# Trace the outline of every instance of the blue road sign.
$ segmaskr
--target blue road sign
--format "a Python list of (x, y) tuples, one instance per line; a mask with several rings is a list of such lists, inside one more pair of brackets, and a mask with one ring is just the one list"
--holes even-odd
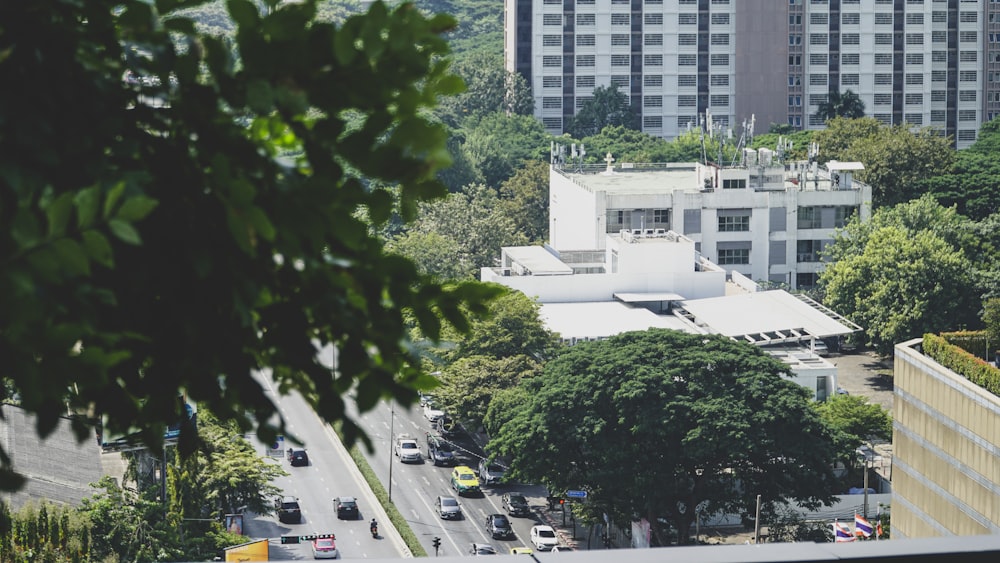
[(566, 493), (566, 497), (570, 498), (583, 499), (587, 498), (587, 492), (580, 490), (567, 490)]

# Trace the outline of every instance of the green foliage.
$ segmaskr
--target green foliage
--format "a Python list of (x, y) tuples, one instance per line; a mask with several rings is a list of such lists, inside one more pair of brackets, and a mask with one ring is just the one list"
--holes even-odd
[(870, 222), (865, 225), (853, 219), (845, 229), (835, 235), (834, 244), (827, 249), (826, 256), (833, 262), (821, 273), (819, 283), (825, 294), (823, 303), (866, 328), (867, 341), (883, 356), (891, 355), (895, 343), (924, 333), (952, 329), (978, 316), (977, 282), (983, 277), (967, 257), (977, 255), (984, 242), (976, 236), (972, 223), (953, 209), (944, 208), (928, 195), (909, 203), (876, 210)]
[(865, 107), (864, 103), (858, 95), (849, 89), (842, 93), (837, 90), (830, 90), (825, 101), (819, 104), (815, 115), (821, 118), (825, 121), (839, 117), (850, 119), (862, 118), (865, 114)]
[(512, 459), (512, 478), (545, 484), (550, 490), (583, 489), (589, 491), (588, 502), (580, 507), (590, 519), (606, 513), (618, 522), (628, 522), (638, 515), (653, 523), (653, 542), (665, 546), (668, 535), (664, 521), (678, 531), (679, 543), (686, 543), (696, 506), (704, 502), (706, 515), (725, 510), (749, 518), (755, 508), (755, 495), (762, 494), (768, 510), (793, 498), (812, 507), (831, 502), (836, 482), (831, 470), (835, 454), (833, 432), (812, 408), (806, 391), (788, 379), (790, 368), (754, 347), (722, 337), (659, 329), (621, 334), (603, 341), (577, 344), (546, 363), (540, 376), (521, 379), (522, 391), (500, 394), (508, 414), (491, 407), (485, 424), (493, 432), (488, 449)]
[(930, 231), (911, 232), (898, 227), (883, 227), (872, 231), (862, 253), (843, 257), (822, 271), (820, 282), (825, 291), (824, 304), (866, 328), (866, 336), (876, 352), (884, 356), (890, 356), (895, 343), (929, 332), (949, 329), (966, 319), (970, 309), (971, 265), (961, 249), (956, 249)]
[(827, 521), (817, 522), (807, 522), (802, 513), (786, 507), (782, 507), (772, 513), (762, 513), (762, 520), (767, 529), (767, 541), (773, 543), (808, 542), (824, 543), (835, 541), (831, 527)]
[(617, 87), (607, 86), (599, 86), (593, 92), (592, 97), (583, 104), (569, 123), (565, 127), (566, 132), (575, 138), (585, 138), (601, 132), (606, 126), (622, 126), (629, 129), (640, 130), (638, 112), (629, 103), (628, 96)]
[(971, 148), (957, 152), (954, 164), (947, 170), (920, 180), (917, 189), (932, 194), (943, 206), (955, 206), (959, 213), (976, 220), (982, 220), (1000, 208), (1000, 162), (997, 158), (997, 153), (980, 152)]
[(542, 360), (550, 356), (561, 344), (557, 339), (546, 327), (540, 316), (540, 306), (535, 300), (521, 292), (504, 288), (504, 293), (489, 304), (487, 315), (473, 320), (469, 332), (461, 338), (456, 348), (448, 353), (446, 357), (450, 361), (477, 356), (484, 356), (497, 359), (524, 356), (537, 360)]
[(522, 355), (503, 357), (477, 356), (465, 357), (451, 363), (442, 369), (441, 379), (443, 383), (435, 392), (435, 397), (446, 411), (473, 428), (481, 426), (495, 396), (503, 390), (514, 388), (523, 378), (535, 376), (540, 370), (541, 363), (537, 359)]
[(76, 563), (90, 560), (90, 529), (87, 521), (79, 516), (74, 509), (68, 506), (49, 503), (44, 501), (40, 504), (28, 503), (13, 513), (5, 502), (0, 501), (0, 561), (7, 563), (29, 563), (41, 561), (55, 563)]
[(817, 405), (817, 410), (824, 421), (831, 427), (843, 433), (841, 456), (849, 460), (856, 457), (855, 451), (863, 444), (873, 439), (890, 441), (892, 436), (892, 417), (881, 405), (870, 403), (867, 398), (853, 395), (835, 395), (826, 401)]
[(922, 351), (936, 361), (995, 395), (1000, 396), (1000, 370), (957, 346), (948, 343), (943, 337), (928, 333), (923, 335)]
[(602, 163), (606, 154), (610, 152), (618, 162), (652, 163), (657, 162), (676, 162), (673, 158), (676, 151), (672, 150), (675, 144), (658, 137), (644, 133), (638, 130), (620, 125), (605, 127), (596, 134), (585, 137), (581, 141), (587, 150), (586, 161), (593, 163)]
[(463, 251), (462, 245), (456, 240), (437, 231), (427, 231), (414, 229), (398, 235), (386, 243), (386, 250), (403, 256), (415, 263), (423, 274), (435, 277), (440, 280), (454, 280), (473, 279), (477, 270)]
[(924, 128), (914, 132), (904, 125), (885, 126), (873, 118), (850, 119), (837, 118), (829, 121), (825, 130), (814, 132), (813, 139), (820, 144), (820, 160), (860, 161), (865, 165), (865, 170), (857, 177), (872, 186), (874, 207), (885, 206), (908, 201), (922, 195), (920, 188), (923, 179), (943, 174), (950, 170), (955, 158), (951, 139), (937, 135), (931, 128)]
[(529, 161), (502, 184), (500, 188), (501, 206), (505, 214), (511, 218), (514, 223), (515, 232), (523, 234), (530, 243), (543, 243), (548, 240), (549, 222), (549, 165), (542, 161)]
[(755, 136), (751, 145), (753, 149), (767, 148), (771, 150), (776, 150), (780, 136), (792, 142), (792, 149), (786, 153), (786, 160), (804, 160), (808, 158), (808, 147), (813, 138), (815, 131), (807, 130), (802, 131), (782, 132), (770, 132), (766, 134)]
[(995, 350), (1000, 350), (1000, 298), (989, 298), (984, 303), (982, 319), (985, 326), (985, 332), (988, 341), (994, 343), (991, 345), (986, 344), (985, 354), (990, 354)]
[(465, 141), (463, 148), (469, 161), (482, 175), (487, 186), (496, 189), (529, 161), (540, 161), (547, 162), (552, 138), (537, 119), (531, 116), (519, 115), (507, 115), (502, 112), (496, 112), (479, 117), (472, 117), (464, 122)]
[[(338, 25), (316, 21), (316, 1), (272, 3), (271, 9), (245, 0), (231, 0), (226, 7), (237, 28), (231, 43), (198, 30), (191, 19), (156, 11), (178, 3), (135, 0), (4, 2), (0, 20), (19, 24), (0, 28), (0, 83), (31, 86), (0, 89), (0, 170), (0, 288), (2, 377), (12, 381), (24, 409), (38, 415), (38, 433), (46, 436), (66, 410), (106, 417), (106, 431), (122, 435), (135, 429), (157, 451), (165, 426), (181, 417), (174, 399), (180, 392), (245, 430), (256, 426), (265, 442), (282, 430), (270, 421), (278, 411), (250, 373), (270, 366), (280, 389), (299, 389), (324, 421), (343, 420), (348, 443), (363, 434), (346, 416), (343, 392), (354, 387), (362, 413), (386, 396), (411, 404), (421, 377), (400, 319), (409, 312), (432, 339), (447, 321), (464, 327), (463, 311), (476, 310), (491, 293), (475, 284), (441, 285), (420, 274), (411, 262), (388, 253), (369, 227), (383, 225), (394, 210), (411, 220), (420, 202), (447, 193), (434, 173), (449, 162), (445, 128), (427, 118), (439, 98), (462, 90), (461, 80), (448, 72), (446, 33), (456, 25), (450, 16), (423, 17), (408, 3), (389, 10), (382, 2)], [(317, 361), (314, 342), (340, 349), (341, 367), (335, 375)], [(19, 485), (8, 459), (0, 455), (4, 490)], [(189, 455), (197, 444), (186, 430), (179, 447)], [(74, 426), (82, 440), (92, 433), (80, 419)], [(370, 187), (379, 183), (399, 186), (397, 191)], [(362, 208), (371, 224), (357, 219)]]
[(468, 56), (454, 65), (453, 71), (463, 79), (466, 85), (466, 92), (442, 100), (439, 112), (451, 127), (458, 127), (463, 120), (471, 116), (483, 116), (496, 112), (508, 115), (533, 116), (534, 103), (529, 85), (521, 74), (509, 72), (504, 67), (503, 58), (500, 54), (477, 53)]

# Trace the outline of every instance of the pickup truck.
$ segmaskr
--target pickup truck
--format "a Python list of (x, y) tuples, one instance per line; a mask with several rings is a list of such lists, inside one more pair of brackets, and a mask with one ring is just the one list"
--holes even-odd
[(409, 462), (418, 463), (423, 461), (422, 455), (420, 451), (419, 446), (416, 440), (407, 434), (400, 434), (397, 438), (395, 444), (395, 455), (399, 457), (401, 462)]

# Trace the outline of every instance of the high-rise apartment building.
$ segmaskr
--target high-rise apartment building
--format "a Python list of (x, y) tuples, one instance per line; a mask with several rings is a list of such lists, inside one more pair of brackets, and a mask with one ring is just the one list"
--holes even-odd
[(933, 126), (954, 138), (958, 149), (972, 144), (981, 124), (1000, 114), (1000, 3), (996, 0), (505, 0), (505, 56), (508, 69), (522, 74), (532, 84), (536, 115), (550, 132), (561, 134), (572, 117), (598, 86), (617, 86), (639, 111), (644, 132), (670, 139), (699, 124), (699, 117), (710, 111), (714, 121), (733, 128), (754, 113), (759, 124), (786, 123), (800, 129), (820, 129), (824, 123), (815, 113), (830, 91), (858, 93), (868, 114), (885, 123)]

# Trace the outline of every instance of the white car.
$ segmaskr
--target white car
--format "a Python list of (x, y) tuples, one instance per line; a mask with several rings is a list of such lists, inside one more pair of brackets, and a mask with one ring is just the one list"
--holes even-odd
[(401, 462), (412, 462), (417, 463), (422, 462), (422, 455), (417, 441), (408, 435), (404, 434), (398, 437), (395, 446), (395, 455), (399, 457)]
[(559, 542), (555, 532), (552, 527), (545, 525), (536, 525), (531, 528), (530, 533), (530, 542), (540, 551), (545, 551), (550, 550), (557, 546)]
[(445, 416), (444, 412), (434, 407), (432, 403), (428, 403), (424, 408), (424, 416), (432, 423), (436, 423), (440, 419)]

